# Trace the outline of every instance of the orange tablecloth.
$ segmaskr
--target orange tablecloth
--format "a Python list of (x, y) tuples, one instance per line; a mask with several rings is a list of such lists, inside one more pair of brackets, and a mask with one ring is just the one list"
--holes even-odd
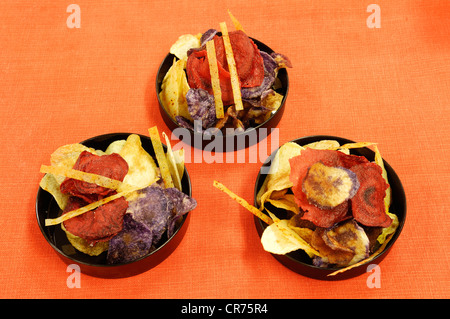
[[(181, 1), (94, 1), (79, 0), (81, 28), (68, 28), (66, 10), (71, 1), (1, 1), (0, 6), (0, 101), (1, 105), (0, 202), (0, 298), (367, 298), (450, 298), (449, 242), (450, 118), (450, 3), (445, 1), (376, 1), (381, 11), (381, 28), (369, 28), (367, 24), (369, 2), (347, 1)], [(290, 88), (284, 116), (278, 126), (280, 145), (294, 138), (316, 134), (329, 134), (360, 141), (376, 141), (383, 156), (401, 177), (407, 196), (407, 219), (402, 234), (390, 253), (381, 264), (381, 288), (369, 288), (366, 283), (369, 274), (343, 281), (327, 282), (307, 278), (288, 270), (262, 249), (250, 213), (212, 186), (213, 179), (219, 180), (241, 196), (252, 201), (254, 183), (263, 158), (254, 163), (187, 163), (194, 195), (198, 202), (184, 240), (171, 256), (155, 268), (134, 277), (110, 280), (81, 275), (81, 288), (68, 288), (66, 266), (45, 242), (36, 222), (34, 206), (40, 178), (39, 165), (49, 163), (49, 155), (59, 146), (109, 132), (131, 132), (146, 134), (149, 127), (157, 125), (161, 131), (169, 132), (159, 114), (155, 88), (156, 71), (171, 45), (181, 34), (202, 32), (226, 20), (231, 29), (227, 8), (238, 18), (248, 34), (291, 58), (294, 68), (289, 70)]]

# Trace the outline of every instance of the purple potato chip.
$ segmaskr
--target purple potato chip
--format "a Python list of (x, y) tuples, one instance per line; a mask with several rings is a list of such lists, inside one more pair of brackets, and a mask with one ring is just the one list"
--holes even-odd
[(134, 219), (144, 224), (153, 233), (154, 237), (153, 241), (155, 244), (159, 241), (166, 230), (169, 222), (172, 216), (172, 212), (173, 204), (166, 195), (163, 188), (156, 186), (149, 186), (139, 191), (140, 195), (138, 198), (129, 202), (129, 206), (127, 212), (132, 214)]
[(291, 62), (289, 58), (286, 56), (280, 53), (276, 53), (274, 52), (272, 53), (271, 54), (272, 58), (274, 59), (278, 66), (278, 68), (291, 68), (293, 67)]
[(193, 124), (187, 119), (185, 117), (181, 116), (176, 116), (175, 118), (177, 122), (181, 127), (186, 128), (192, 130), (194, 130)]
[(129, 201), (128, 206), (127, 213), (124, 217), (123, 230), (110, 240), (109, 248), (107, 256), (107, 263), (111, 264), (124, 263), (132, 261), (144, 256), (155, 249), (163, 234), (167, 231), (167, 237), (170, 238), (174, 232), (178, 220), (184, 215), (195, 208), (197, 204), (196, 200), (187, 195), (175, 188), (166, 189), (157, 183), (155, 183), (150, 186), (138, 191), (138, 197)]
[(201, 39), (200, 38), (201, 46), (202, 47), (210, 40), (212, 40), (217, 33), (218, 31), (215, 29), (210, 29), (203, 33)]
[(188, 106), (188, 110), (193, 120), (198, 120), (202, 122), (202, 128), (206, 129), (214, 125), (216, 121), (216, 115), (214, 97), (208, 93), (208, 91), (201, 89), (191, 89), (186, 93), (186, 98)]
[(174, 231), (176, 223), (181, 217), (190, 211), (194, 209), (197, 205), (197, 203), (195, 199), (178, 190), (177, 188), (169, 188), (164, 191), (173, 203), (173, 212), (174, 214), (167, 229), (168, 233), (168, 237), (171, 237)]
[(133, 219), (130, 214), (124, 215), (123, 230), (110, 240), (107, 255), (107, 263), (112, 264), (125, 263), (133, 261), (144, 256), (152, 250), (153, 234), (145, 225)]

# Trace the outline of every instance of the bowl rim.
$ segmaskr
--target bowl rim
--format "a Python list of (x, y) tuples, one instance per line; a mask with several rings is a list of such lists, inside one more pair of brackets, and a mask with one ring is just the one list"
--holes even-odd
[[(163, 243), (154, 250), (147, 254), (135, 260), (124, 263), (110, 264), (101, 264), (88, 262), (76, 259), (65, 253), (58, 247), (55, 244), (51, 238), (47, 234), (45, 226), (41, 225), (41, 220), (39, 207), (40, 201), (42, 196), (50, 196), (50, 202), (54, 200), (53, 196), (39, 186), (35, 202), (35, 209), (37, 221), (41, 232), (45, 239), (56, 252), (61, 256), (78, 264), (90, 267), (107, 268), (116, 268), (133, 264), (152, 256), (152, 255), (156, 254), (172, 241), (185, 224), (188, 218), (189, 212), (184, 215), (179, 225), (170, 238), (166, 239)], [(135, 133), (117, 132), (119, 133), (109, 133), (103, 134), (89, 138), (79, 143), (82, 144), (94, 142), (99, 139), (103, 139), (107, 140), (116, 136), (121, 136), (126, 137), (130, 135), (135, 134), (139, 136), (141, 140), (144, 139), (150, 141), (150, 137), (141, 134)], [(192, 197), (192, 187), (190, 177), (186, 167), (184, 167), (184, 176), (186, 176), (186, 183), (187, 189), (182, 192)], [(167, 146), (163, 143), (163, 150), (167, 151)], [(114, 140), (119, 140), (123, 138), (118, 138)]]
[[(400, 204), (404, 208), (401, 215), (396, 214), (399, 220), (399, 224), (394, 234), (382, 252), (371, 260), (366, 262), (343, 273), (363, 268), (369, 264), (377, 264), (377, 260), (381, 261), (388, 253), (400, 235), (406, 221), (407, 207), (405, 191), (400, 179), (397, 174), (387, 161), (383, 158), (384, 165), (390, 178), (396, 180), (396, 184), (399, 194), (396, 194), (396, 199)], [(296, 251), (282, 255), (278, 255), (270, 253), (276, 259), (285, 266), (291, 268), (286, 263), (285, 259), (294, 264), (314, 270), (316, 272), (320, 272), (325, 275), (342, 269), (346, 267), (335, 267), (325, 268), (306, 263), (294, 257), (293, 254), (300, 251)], [(308, 135), (288, 141), (284, 144), (292, 142), (301, 146), (316, 141), (328, 139), (329, 140), (338, 140), (339, 143), (354, 143), (354, 141), (349, 139), (331, 135)], [(265, 166), (269, 165), (281, 146), (278, 149), (274, 150), (261, 166), (255, 182), (254, 193), (254, 203), (257, 207), (257, 195), (259, 190), (258, 186), (263, 183), (267, 174), (261, 174), (261, 169)], [(262, 220), (254, 215), (254, 221), (259, 237), (267, 226)], [(328, 277), (327, 280), (334, 280), (345, 279), (359, 275), (359, 274), (348, 276), (341, 276), (344, 278), (339, 278), (339, 274), (334, 278)], [(375, 153), (367, 147), (362, 147), (351, 151), (359, 150), (363, 149), (364, 153)], [(317, 276), (311, 276), (292, 269), (290, 269), (299, 274), (314, 278)], [(300, 141), (308, 140), (309, 141), (301, 144)], [(273, 212), (279, 209), (276, 207)], [(315, 278), (318, 279), (326, 279), (324, 278)], [(363, 156), (367, 158), (364, 154)]]
[[(280, 72), (286, 80), (285, 92), (279, 108), (275, 111), (272, 114), (268, 119), (261, 123), (256, 126), (247, 128), (242, 132), (235, 134), (227, 135), (223, 134), (223, 138), (243, 136), (248, 134), (252, 131), (257, 130), (261, 128), (267, 127), (271, 121), (275, 118), (277, 114), (282, 114), (284, 110), (285, 103), (289, 92), (289, 77), (286, 68), (278, 70), (277, 78), (279, 78)], [(167, 71), (164, 76), (160, 76), (162, 72), (162, 69), (166, 62), (167, 61), (173, 61), (174, 58), (179, 60), (175, 55), (169, 52), (164, 58), (160, 64), (157, 71), (155, 85), (157, 98), (160, 110), (170, 122), (169, 126), (177, 128), (182, 128), (175, 119), (171, 116), (162, 103), (159, 95), (162, 90), (161, 89), (162, 82)], [(249, 37), (257, 46), (261, 50), (270, 54), (270, 53), (275, 52), (274, 50), (264, 43), (254, 38)], [(194, 136), (204, 136), (204, 134), (188, 129), (190, 133)]]

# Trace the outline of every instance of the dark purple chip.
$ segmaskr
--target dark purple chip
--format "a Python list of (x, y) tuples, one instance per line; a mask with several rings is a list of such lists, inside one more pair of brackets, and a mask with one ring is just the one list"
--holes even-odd
[(217, 33), (218, 31), (215, 29), (210, 29), (203, 33), (201, 39), (200, 38), (201, 46), (202, 48), (204, 44), (205, 46), (207, 41), (212, 40)]
[(170, 219), (171, 221), (173, 204), (165, 193), (164, 189), (158, 186), (150, 186), (139, 191), (140, 195), (138, 198), (129, 202), (129, 207), (127, 211), (132, 214), (134, 219), (142, 223), (153, 233), (154, 239), (154, 243), (158, 242), (167, 228)]
[(167, 195), (173, 203), (173, 212), (174, 214), (167, 229), (169, 238), (173, 234), (176, 223), (181, 217), (190, 211), (194, 209), (197, 205), (197, 203), (195, 199), (187, 195), (175, 188), (164, 189)]
[(143, 224), (133, 219), (129, 213), (124, 216), (123, 230), (110, 240), (107, 256), (107, 263), (112, 264), (125, 263), (133, 261), (144, 256), (152, 250), (153, 236), (152, 232)]
[(202, 122), (202, 128), (206, 129), (214, 125), (216, 121), (216, 115), (214, 97), (208, 93), (208, 91), (201, 89), (190, 89), (186, 95), (186, 98), (188, 106), (188, 110), (193, 120), (198, 120)]

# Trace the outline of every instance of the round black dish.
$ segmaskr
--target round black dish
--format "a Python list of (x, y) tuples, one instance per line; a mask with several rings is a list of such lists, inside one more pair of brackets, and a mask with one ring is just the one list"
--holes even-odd
[[(90, 256), (76, 250), (69, 242), (64, 232), (59, 225), (53, 226), (45, 226), (45, 218), (56, 218), (60, 213), (60, 209), (56, 202), (51, 194), (39, 187), (36, 200), (36, 213), (38, 224), (43, 235), (48, 242), (63, 261), (68, 264), (77, 264), (80, 268), (82, 274), (105, 278), (117, 278), (133, 276), (146, 271), (156, 266), (168, 257), (178, 246), (185, 234), (189, 223), (190, 213), (185, 214), (178, 228), (169, 239), (164, 234), (159, 244), (158, 248), (145, 256), (132, 262), (120, 264), (110, 265), (106, 263), (106, 251), (98, 256)], [(125, 139), (132, 133), (112, 133), (91, 138), (82, 142), (86, 146), (105, 151), (109, 144), (117, 140)], [(190, 179), (186, 168), (182, 180), (182, 191), (190, 197), (192, 193)], [(155, 155), (151, 141), (149, 137), (143, 135), (139, 135), (141, 140), (142, 146), (154, 159)], [(163, 145), (165, 151), (167, 148)]]
[[(277, 78), (281, 81), (281, 88), (277, 89), (277, 93), (282, 94), (283, 98), (279, 109), (273, 113), (269, 119), (255, 127), (247, 128), (244, 132), (232, 135), (219, 134), (216, 136), (208, 136), (186, 129), (189, 133), (189, 142), (185, 134), (179, 134), (185, 130), (175, 130), (181, 128), (175, 119), (173, 119), (163, 106), (159, 97), (161, 90), (161, 85), (165, 75), (173, 64), (174, 55), (169, 53), (162, 62), (158, 70), (156, 78), (156, 91), (162, 117), (165, 123), (172, 132), (176, 135), (178, 139), (183, 140), (185, 143), (198, 149), (205, 149), (205, 146), (211, 143), (216, 139), (220, 139), (217, 144), (223, 145), (223, 149), (215, 149), (215, 151), (234, 151), (246, 148), (258, 142), (260, 138), (262, 139), (270, 134), (280, 121), (284, 111), (284, 107), (289, 89), (289, 80), (287, 72), (285, 68), (279, 70)], [(275, 52), (270, 47), (255, 39), (251, 38), (260, 50), (269, 53)]]
[[(333, 276), (327, 276), (341, 268), (322, 268), (313, 265), (311, 259), (304, 251), (300, 250), (283, 255), (272, 254), (279, 262), (288, 268), (297, 273), (311, 278), (323, 280), (340, 280), (355, 277), (367, 272), (367, 266), (370, 264), (379, 264), (386, 256), (399, 236), (406, 220), (406, 199), (403, 187), (399, 178), (391, 166), (384, 160), (385, 168), (387, 172), (388, 178), (392, 191), (392, 202), (390, 208), (390, 212), (396, 214), (399, 220), (399, 225), (396, 231), (382, 253), (369, 262), (363, 264)], [(300, 145), (304, 145), (322, 140), (336, 140), (342, 145), (346, 143), (353, 143), (353, 141), (343, 138), (333, 136), (321, 135), (316, 135), (301, 138), (290, 141)], [(368, 148), (351, 149), (351, 154), (362, 156), (366, 157), (369, 161), (374, 161), (374, 152)], [(255, 205), (258, 191), (262, 186), (267, 174), (263, 174), (261, 170), (257, 177), (255, 185), (254, 199)], [(261, 236), (267, 225), (256, 217), (254, 219), (258, 234)], [(267, 203), (268, 208), (272, 213), (282, 216), (283, 210), (275, 207)], [(277, 151), (274, 151), (268, 159), (264, 162), (263, 167), (269, 167)]]

